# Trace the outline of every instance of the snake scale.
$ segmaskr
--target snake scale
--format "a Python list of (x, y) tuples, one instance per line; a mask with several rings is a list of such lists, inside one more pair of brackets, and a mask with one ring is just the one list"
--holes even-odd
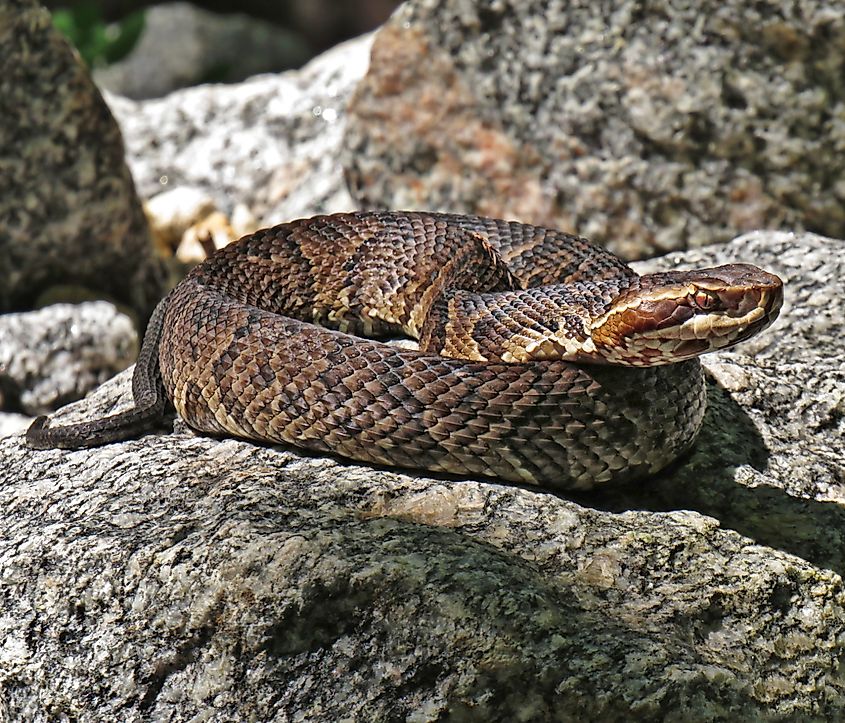
[[(577, 489), (641, 478), (662, 469), (691, 446), (705, 415), (706, 395), (698, 354), (738, 343), (771, 324), (783, 300), (781, 279), (747, 264), (639, 276), (616, 256), (584, 239), (551, 229), (481, 217), (417, 212), (361, 212), (303, 219), (256, 232), (220, 250), (194, 269), (158, 306), (148, 326), (133, 379), (134, 409), (105, 418), (62, 427), (49, 427), (45, 418), (36, 419), (26, 436), (34, 448), (94, 446), (134, 436), (153, 427), (170, 405), (197, 431), (279, 443), (376, 464)], [(401, 349), (377, 339), (398, 333), (418, 338), (420, 350)]]

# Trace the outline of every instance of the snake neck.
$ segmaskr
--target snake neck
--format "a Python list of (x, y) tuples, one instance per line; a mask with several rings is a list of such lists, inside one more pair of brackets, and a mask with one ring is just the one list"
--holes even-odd
[(601, 349), (597, 348), (591, 334), (591, 326), (594, 320), (607, 312), (613, 299), (624, 289), (628, 279), (622, 278), (602, 282), (555, 285), (494, 293), (474, 293), (463, 290), (453, 290), (446, 293), (432, 305), (420, 336), (420, 348), (447, 357), (477, 361), (516, 363), (535, 361), (561, 361), (607, 363)]
[(524, 362), (557, 360), (641, 367), (671, 364), (737, 344), (769, 326), (776, 319), (783, 299), (781, 279), (745, 263), (691, 271), (673, 271), (637, 277), (620, 277), (594, 282), (583, 282), (493, 293), (474, 293), (461, 290), (447, 291), (432, 307), (421, 337), (421, 347), (445, 356), (480, 361)]

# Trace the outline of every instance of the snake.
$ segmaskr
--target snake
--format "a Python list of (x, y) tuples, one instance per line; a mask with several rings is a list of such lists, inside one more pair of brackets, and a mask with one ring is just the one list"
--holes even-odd
[[(63, 426), (51, 426), (46, 417), (35, 419), (25, 437), (31, 448), (80, 449), (132, 438), (153, 430), (173, 408), (196, 432), (279, 444), (374, 465), (538, 485), (558, 490), (580, 490), (648, 478), (681, 457), (694, 443), (706, 411), (706, 386), (699, 355), (743, 342), (775, 321), (783, 300), (782, 281), (777, 276), (745, 263), (641, 275), (608, 250), (577, 235), (529, 224), (467, 215), (412, 211), (374, 211), (321, 215), (260, 230), (216, 251), (194, 269), (159, 303), (149, 321), (132, 378), (133, 408), (106, 417)], [(389, 342), (396, 336), (417, 340), (417, 349)]]

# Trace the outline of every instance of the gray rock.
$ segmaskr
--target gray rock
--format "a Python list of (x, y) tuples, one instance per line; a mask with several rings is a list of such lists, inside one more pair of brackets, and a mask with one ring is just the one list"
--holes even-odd
[(102, 292), (132, 307), (144, 321), (165, 289), (163, 267), (153, 256), (145, 219), (124, 159), (120, 132), (78, 57), (52, 25), (50, 15), (33, 0), (0, 0), (0, 155), (0, 311), (30, 309), (41, 292), (55, 284), (77, 284)]
[(350, 102), (344, 159), (353, 197), (365, 207), (439, 209), (518, 219), (576, 231), (629, 258), (649, 256), (652, 249), (673, 250), (726, 240), (743, 231), (764, 228), (805, 228), (836, 237), (845, 237), (845, 130), (841, 112), (845, 98), (841, 68), (845, 30), (845, 5), (827, 0), (759, 3), (679, 0), (666, 4), (623, 0), (599, 5), (558, 0), (409, 0), (376, 35), (370, 70)]
[[(0, 488), (5, 492), (0, 527), (0, 694), (8, 719), (42, 721), (59, 716), (87, 720), (573, 720), (837, 720), (845, 716), (845, 687), (841, 667), (845, 622), (845, 492), (843, 372), (845, 241), (770, 232), (654, 262), (658, 267), (743, 260), (781, 273), (787, 284), (783, 317), (767, 334), (737, 350), (708, 358), (710, 411), (696, 449), (676, 467), (642, 484), (572, 498), (482, 480), (444, 480), (353, 465), (275, 447), (195, 436), (178, 420), (173, 430), (88, 451), (29, 451), (18, 436), (0, 440)], [(65, 422), (116, 411), (129, 403), (129, 370), (58, 415)]]
[[(0, 412), (0, 438), (24, 431), (34, 419), (30, 416), (21, 414)], [(2, 407), (2, 395), (0, 395), (0, 407)]]
[[(140, 103), (109, 96), (125, 129), (132, 163), (144, 197), (177, 186), (201, 196), (206, 207), (231, 211), (248, 206), (259, 211), (267, 224), (295, 217), (352, 208), (337, 158), (346, 98), (366, 68), (370, 38), (362, 38), (325, 54), (301, 71), (259, 78), (239, 86), (209, 86), (176, 93), (163, 100)], [(35, 10), (28, 14), (6, 12), (10, 23), (35, 22), (46, 63), (65, 63), (79, 98), (88, 104), (78, 113), (92, 128), (74, 128), (64, 115), (59, 133), (75, 135), (80, 166), (98, 175), (81, 178), (86, 187), (74, 190), (83, 205), (70, 217), (51, 220), (48, 212), (35, 210), (24, 228), (0, 223), (0, 305), (27, 306), (58, 282), (88, 285), (124, 300), (155, 302), (163, 292), (163, 286), (141, 287), (153, 267), (150, 238), (122, 157), (120, 134), (105, 105), (85, 74), (71, 59), (67, 46), (47, 29), (50, 17)], [(113, 307), (109, 313), (63, 310), (52, 320), (47, 309), (31, 316), (0, 317), (0, 360), (0, 409), (36, 414), (79, 397), (131, 362), (135, 338), (123, 321), (118, 323)], [(48, 192), (79, 172), (42, 165), (26, 166), (25, 156), (15, 156), (14, 165), (32, 186)], [(123, 217), (142, 224), (143, 233), (130, 230), (114, 218), (121, 203), (130, 204)], [(25, 185), (9, 191), (9, 213), (18, 214)], [(43, 100), (25, 111), (45, 114)], [(92, 165), (95, 160), (119, 165), (116, 170)], [(18, 135), (32, 131), (22, 123)], [(0, 76), (1, 88), (12, 81)], [(25, 87), (21, 75), (16, 92)], [(0, 173), (0, 191), (7, 177)], [(96, 331), (97, 317), (105, 326)], [(87, 114), (96, 114), (99, 127)], [(56, 91), (57, 103), (65, 96)], [(89, 223), (101, 224), (95, 232)], [(72, 151), (64, 147), (61, 158)]]
[(308, 49), (295, 34), (278, 25), (236, 13), (221, 15), (184, 2), (174, 2), (148, 8), (145, 13), (143, 32), (137, 44), (126, 58), (107, 67), (95, 69), (94, 78), (99, 87), (127, 97), (137, 99), (159, 97), (176, 89), (208, 81), (211, 77), (218, 82), (237, 82), (255, 74), (298, 66), (308, 58)]
[(367, 68), (370, 36), (347, 42), (316, 58), (302, 69), (272, 76), (261, 76), (234, 86), (206, 85), (179, 91), (161, 99), (137, 102), (109, 94), (105, 96), (120, 125), (126, 142), (128, 161), (142, 198), (151, 198), (166, 189), (186, 185), (208, 193), (219, 210), (230, 213), (238, 203), (245, 204), (263, 226), (317, 213), (354, 209), (354, 205), (346, 189), (337, 153), (345, 124), (344, 109), (348, 96)]
[(34, 312), (0, 315), (0, 390), (4, 391), (0, 400), (0, 409), (13, 409), (33, 415), (47, 412), (67, 403), (81, 398), (89, 391), (129, 366), (137, 357), (138, 337), (131, 319), (106, 301), (77, 304), (56, 304)]

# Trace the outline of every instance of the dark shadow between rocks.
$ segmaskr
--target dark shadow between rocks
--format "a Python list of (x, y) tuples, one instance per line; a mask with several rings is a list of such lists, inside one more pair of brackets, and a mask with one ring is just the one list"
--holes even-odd
[(752, 487), (736, 482), (735, 474), (736, 467), (748, 466), (761, 473), (766, 473), (770, 453), (751, 419), (723, 388), (708, 377), (708, 408), (702, 430), (692, 450), (674, 464), (653, 478), (619, 488), (567, 495), (568, 499), (591, 508), (613, 512), (636, 510), (663, 512), (677, 510), (691, 510), (717, 519), (723, 527), (733, 530), (759, 543), (799, 557), (819, 567), (830, 569), (845, 578), (845, 509), (838, 504), (796, 497), (779, 488), (763, 484)]

